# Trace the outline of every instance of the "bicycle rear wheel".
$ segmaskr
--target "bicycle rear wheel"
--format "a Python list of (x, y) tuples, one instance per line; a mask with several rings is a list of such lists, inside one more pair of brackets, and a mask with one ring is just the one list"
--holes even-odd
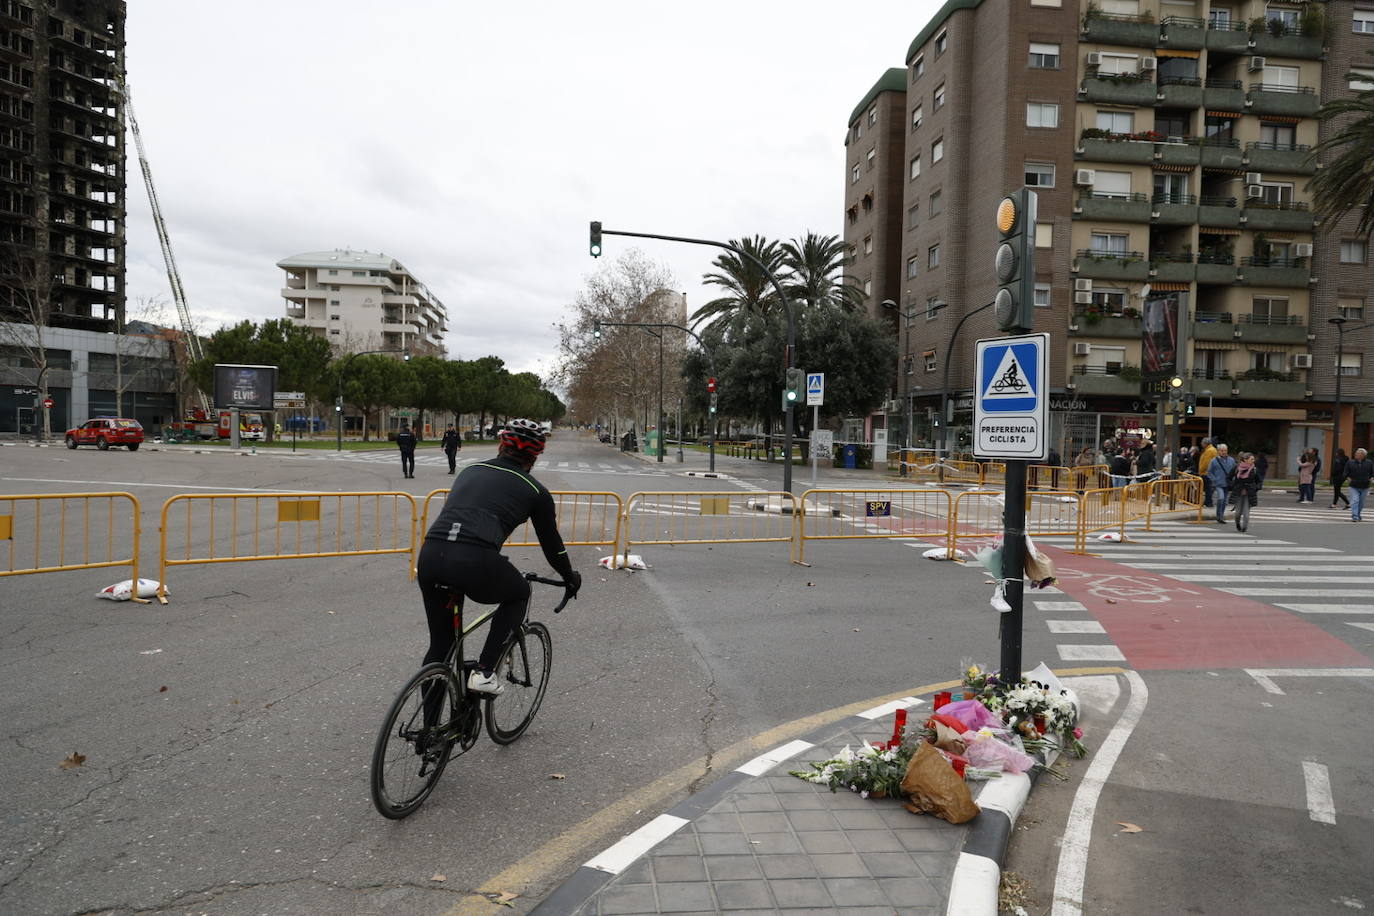
[(392, 703), (377, 738), (372, 757), (370, 780), (371, 799), (379, 813), (390, 819), (400, 819), (414, 812), (433, 790), (451, 755), (456, 737), (452, 724), (459, 697), (450, 669), (442, 663), (430, 663), (411, 678)]
[(497, 744), (508, 744), (516, 740), (527, 730), (542, 703), (551, 667), (551, 637), (546, 627), (537, 621), (523, 625), (502, 656), (496, 672), (504, 688), (502, 693), (491, 697), (485, 702), (484, 717), (488, 734)]

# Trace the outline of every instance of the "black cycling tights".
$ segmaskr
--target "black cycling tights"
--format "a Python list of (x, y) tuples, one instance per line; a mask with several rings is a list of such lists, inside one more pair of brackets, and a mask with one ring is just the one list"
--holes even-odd
[(441, 584), (479, 604), (497, 605), (479, 661), (483, 670), (490, 672), (495, 668), (506, 642), (524, 619), (530, 594), (529, 584), (507, 558), (495, 549), (476, 545), (426, 539), (421, 549), (417, 565), (417, 579), (422, 593), (430, 635), (430, 645), (424, 659), (425, 664), (445, 659), (455, 640), (453, 615), (448, 606), (450, 592), (436, 587)]

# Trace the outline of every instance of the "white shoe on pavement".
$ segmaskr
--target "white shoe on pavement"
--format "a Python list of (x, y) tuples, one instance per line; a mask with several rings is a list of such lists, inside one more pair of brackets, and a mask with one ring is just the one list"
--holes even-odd
[(499, 679), (493, 674), (485, 674), (480, 669), (471, 671), (468, 681), (468, 689), (473, 692), (495, 695), (502, 693), (504, 688)]

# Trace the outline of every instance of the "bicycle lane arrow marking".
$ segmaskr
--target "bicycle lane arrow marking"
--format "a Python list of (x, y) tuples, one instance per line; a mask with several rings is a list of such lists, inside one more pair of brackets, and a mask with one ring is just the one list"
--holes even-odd
[(1277, 607), (1201, 585), (1155, 575), (1099, 558), (1074, 555), (1051, 545), (1043, 545), (1063, 574), (1057, 584), (1067, 594), (1082, 603), (1103, 625), (1114, 644), (1121, 649), (1130, 665), (1139, 670), (1174, 670), (1292, 666), (1368, 666), (1371, 659), (1318, 626)]

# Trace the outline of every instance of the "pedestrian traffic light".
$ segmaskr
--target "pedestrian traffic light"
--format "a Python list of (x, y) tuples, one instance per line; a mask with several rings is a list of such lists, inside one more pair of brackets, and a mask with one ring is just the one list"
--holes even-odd
[(600, 257), (602, 252), (602, 224), (598, 221), (592, 221), (590, 224), (590, 240), (589, 249), (591, 257)]
[(998, 287), (994, 300), (994, 311), (999, 328), (1006, 332), (1023, 333), (1034, 329), (1034, 282), (1035, 224), (1037, 212), (1037, 194), (1023, 187), (1002, 199), (997, 209), (996, 220), (999, 241), (994, 264)]
[(787, 368), (786, 373), (786, 385), (784, 395), (784, 404), (796, 404), (802, 399), (804, 382), (804, 372), (798, 368)]
[(1197, 393), (1189, 392), (1184, 395), (1184, 411), (1186, 415), (1191, 416), (1196, 413)]

